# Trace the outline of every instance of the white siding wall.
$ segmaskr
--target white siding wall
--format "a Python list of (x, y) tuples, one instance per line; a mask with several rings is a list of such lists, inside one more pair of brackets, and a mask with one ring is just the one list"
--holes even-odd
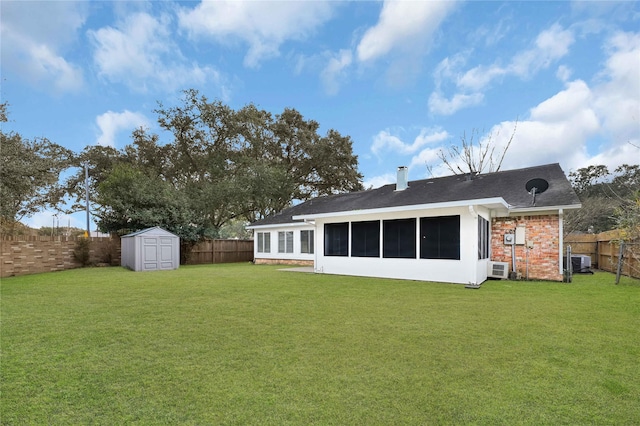
[[(310, 224), (302, 223), (301, 224), (277, 226), (271, 226), (254, 229), (254, 259), (261, 259), (288, 260), (308, 260), (313, 261), (316, 254), (301, 253), (301, 239), (300, 230), (314, 230), (314, 242), (318, 236), (314, 226)], [(293, 253), (278, 253), (278, 232), (288, 232), (293, 231)], [(258, 232), (266, 233), (270, 233), (270, 253), (258, 252)], [(314, 250), (318, 249), (316, 244)]]
[[(345, 217), (316, 219), (315, 249), (316, 253), (315, 271), (322, 273), (431, 281), (468, 284), (469, 283), (482, 283), (486, 278), (486, 261), (478, 261), (477, 249), (478, 245), (477, 219), (467, 206), (463, 208), (451, 208), (380, 214), (358, 215)], [(381, 257), (375, 258), (324, 256), (324, 224), (359, 221), (416, 218), (419, 230), (419, 217), (448, 216), (450, 215), (460, 215), (460, 260), (420, 259), (419, 231), (416, 231), (417, 259), (391, 259), (382, 257), (382, 234), (381, 237)], [(485, 218), (489, 218), (488, 211), (478, 211)]]

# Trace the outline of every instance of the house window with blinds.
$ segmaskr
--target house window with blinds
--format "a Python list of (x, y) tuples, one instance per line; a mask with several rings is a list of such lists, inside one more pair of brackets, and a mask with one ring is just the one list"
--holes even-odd
[(278, 234), (278, 253), (293, 253), (293, 231), (279, 231)]
[(312, 254), (314, 253), (314, 230), (300, 230), (301, 253)]

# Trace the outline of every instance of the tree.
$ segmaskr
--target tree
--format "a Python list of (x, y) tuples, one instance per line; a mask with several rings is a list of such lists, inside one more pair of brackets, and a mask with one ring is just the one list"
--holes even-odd
[[(125, 162), (123, 153), (112, 147), (108, 147), (96, 145), (87, 147), (79, 154), (75, 156), (70, 168), (75, 168), (75, 173), (68, 177), (61, 188), (62, 196), (70, 197), (71, 204), (63, 210), (66, 213), (71, 213), (86, 210), (85, 163), (88, 167), (88, 176), (89, 192), (93, 197), (98, 191), (98, 185), (106, 179), (116, 165)], [(97, 207), (94, 204), (91, 208), (93, 213)]]
[(465, 132), (461, 137), (461, 145), (451, 145), (446, 151), (441, 149), (437, 155), (446, 167), (454, 174), (468, 174), (475, 175), (487, 172), (495, 172), (499, 171), (506, 154), (515, 136), (518, 122), (516, 119), (511, 136), (503, 148), (499, 149), (494, 140), (492, 132), (482, 138), (478, 129), (473, 129), (468, 140)]
[(159, 178), (150, 176), (128, 164), (123, 163), (116, 166), (102, 183), (98, 184), (97, 210), (96, 214), (99, 219), (99, 229), (103, 232), (114, 232), (122, 234), (155, 226), (159, 226), (177, 235), (185, 241), (196, 241), (205, 233), (196, 222), (197, 220), (190, 208), (189, 203), (184, 194), (178, 191), (171, 185)]
[(185, 185), (200, 214), (208, 217), (213, 227), (218, 227), (235, 218), (244, 218), (250, 221), (278, 212), (295, 200), (306, 200), (314, 196), (362, 189), (362, 176), (357, 170), (357, 157), (353, 154), (351, 140), (330, 129), (324, 138), (318, 134), (319, 123), (306, 119), (296, 110), (288, 108), (274, 118), (271, 114), (250, 104), (236, 111), (218, 101), (211, 102), (194, 90), (188, 90), (185, 94), (182, 106), (166, 109), (161, 107), (157, 110), (160, 126), (174, 135), (171, 163), (175, 169), (168, 178), (179, 185)]
[[(6, 133), (0, 130), (0, 144), (2, 148), (0, 152), (0, 216), (4, 224), (14, 224), (24, 217), (29, 216), (44, 208), (50, 207), (55, 208), (60, 203), (59, 176), (69, 165), (73, 158), (73, 152), (54, 143), (45, 138), (40, 138), (33, 140), (24, 139), (20, 134), (14, 132)], [(0, 117), (3, 122), (7, 122), (6, 103), (0, 105)], [(14, 226), (7, 226), (7, 231), (12, 232)]]
[(84, 205), (84, 174), (80, 164), (89, 163), (90, 189), (97, 203), (93, 208), (101, 231), (120, 232), (151, 226), (162, 226), (189, 241), (208, 236), (217, 236), (226, 224), (252, 221), (280, 211), (296, 200), (305, 200), (314, 196), (361, 189), (362, 176), (357, 170), (357, 157), (353, 155), (351, 139), (331, 130), (323, 137), (318, 134), (319, 123), (305, 119), (297, 110), (285, 109), (283, 113), (275, 116), (250, 104), (236, 111), (219, 101), (211, 101), (194, 90), (187, 90), (179, 106), (165, 108), (160, 102), (157, 110), (159, 126), (171, 136), (170, 142), (161, 143), (159, 136), (140, 128), (133, 132), (133, 142), (121, 150), (102, 147), (88, 147), (77, 159), (78, 172), (66, 182), (66, 189), (75, 197), (77, 209)]
[(582, 206), (580, 210), (568, 212), (565, 218), (565, 233), (578, 232), (590, 232), (597, 233), (618, 228), (633, 229), (633, 223), (637, 223), (637, 207), (638, 188), (640, 188), (640, 165), (625, 165), (617, 167), (612, 173), (605, 165), (594, 165), (582, 168), (569, 174), (569, 179), (574, 189), (581, 200)]

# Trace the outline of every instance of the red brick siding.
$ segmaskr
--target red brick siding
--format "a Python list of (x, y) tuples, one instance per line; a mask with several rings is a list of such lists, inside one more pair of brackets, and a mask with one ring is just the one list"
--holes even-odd
[[(533, 242), (533, 248), (528, 251), (528, 272), (529, 279), (543, 280), (562, 281), (562, 274), (559, 270), (559, 217), (554, 215), (545, 215), (543, 216), (532, 216), (501, 218), (492, 218), (491, 260), (508, 262), (510, 271), (512, 263), (511, 254), (511, 246), (504, 244), (504, 233), (514, 233), (518, 225), (525, 227), (525, 240)], [(516, 245), (516, 271), (522, 274), (522, 278), (526, 277), (527, 261), (527, 252), (526, 245)]]
[(257, 264), (286, 265), (311, 266), (315, 263), (311, 260), (293, 260), (275, 259), (255, 258), (253, 263)]

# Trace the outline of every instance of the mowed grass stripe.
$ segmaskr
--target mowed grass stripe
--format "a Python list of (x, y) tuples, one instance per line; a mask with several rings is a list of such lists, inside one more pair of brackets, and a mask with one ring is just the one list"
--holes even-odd
[(2, 377), (1, 420), (3, 424), (596, 424), (640, 424), (640, 344), (637, 328), (640, 318), (640, 283), (628, 278), (615, 287), (612, 274), (580, 275), (570, 284), (535, 282), (488, 281), (477, 291), (457, 285), (283, 272), (278, 267), (237, 264), (182, 267), (176, 271), (136, 273), (119, 268), (98, 268), (2, 279)]

